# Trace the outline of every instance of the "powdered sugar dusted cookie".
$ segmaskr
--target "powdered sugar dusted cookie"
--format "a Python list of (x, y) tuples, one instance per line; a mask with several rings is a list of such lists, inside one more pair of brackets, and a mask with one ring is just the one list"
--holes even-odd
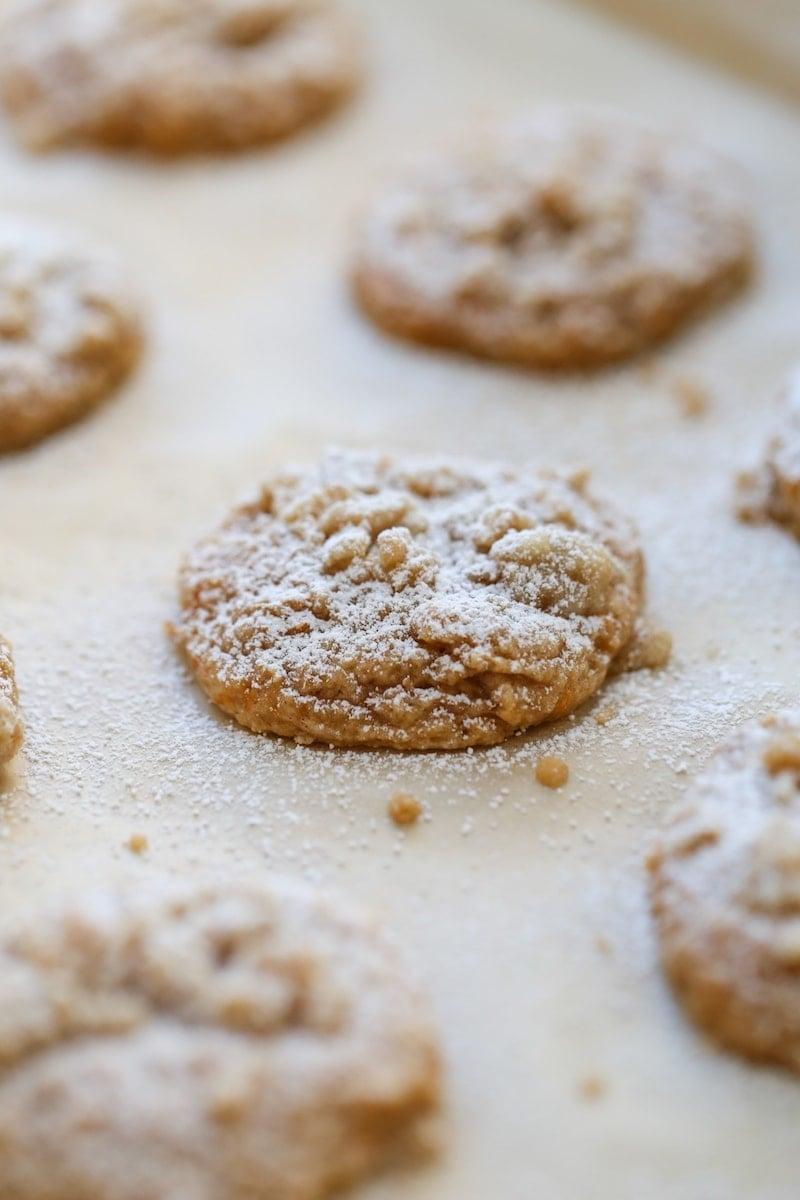
[(60, 905), (13, 920), (0, 939), (0, 1190), (5, 1200), (184, 1200), (316, 1200), (417, 1147), (438, 1104), (440, 1066), (429, 1014), (388, 944), (364, 918), (312, 893), (276, 886), (193, 886), (162, 888), (154, 893), (102, 893), (65, 900)]
[(743, 520), (753, 521), (772, 519), (784, 525), (800, 539), (800, 368), (790, 380), (779, 422), (768, 444), (763, 464), (758, 471), (744, 473), (739, 480), (738, 511)]
[(354, 275), (357, 297), (374, 320), (393, 334), (521, 364), (549, 368), (592, 367), (621, 358), (661, 340), (701, 310), (727, 296), (746, 280), (752, 263), (752, 234), (737, 175), (725, 161), (691, 141), (645, 128), (617, 113), (587, 108), (548, 106), (504, 126), (474, 145), (428, 163), (386, 191), (365, 216), (359, 238)]
[(23, 728), (18, 703), (18, 695), (11, 649), (7, 642), (0, 636), (0, 766), (15, 756), (23, 741)]
[(0, 215), (0, 451), (21, 448), (78, 419), (104, 399), (129, 373), (140, 355), (141, 333), (138, 313), (122, 271), (112, 259), (69, 234), (29, 221)]
[(800, 710), (796, 709), (744, 726), (721, 748), (691, 789), (686, 808), (650, 860), (652, 896), (666, 971), (691, 1016), (723, 1045), (754, 1058), (778, 1062), (800, 1071)]
[(180, 615), (174, 633), (202, 687), (216, 704), (253, 730), (342, 745), (429, 749), (497, 743), (516, 731), (569, 713), (601, 686), (611, 663), (631, 638), (642, 597), (642, 559), (632, 525), (586, 490), (585, 476), (486, 463), (329, 454), (317, 468), (280, 473), (189, 555), (180, 575)]
[(0, 31), (0, 95), (22, 140), (37, 150), (75, 143), (172, 155), (203, 151), (237, 150), (285, 136), (331, 109), (351, 91), (357, 75), (355, 41), (349, 21), (329, 0), (102, 0), (14, 0)]

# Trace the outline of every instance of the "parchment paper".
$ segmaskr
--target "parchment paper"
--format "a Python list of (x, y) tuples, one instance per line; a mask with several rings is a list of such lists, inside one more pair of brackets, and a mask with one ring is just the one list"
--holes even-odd
[[(364, 1189), (366, 1200), (795, 1200), (800, 1081), (720, 1054), (687, 1025), (660, 978), (644, 898), (642, 859), (650, 839), (715, 744), (740, 721), (797, 696), (800, 673), (800, 547), (779, 529), (740, 527), (730, 513), (731, 476), (760, 452), (781, 378), (799, 351), (800, 122), (794, 113), (576, 9), (545, 0), (362, 0), (356, 6), (368, 30), (369, 82), (349, 110), (320, 129), (263, 155), (166, 167), (80, 155), (28, 159), (2, 135), (3, 204), (70, 222), (117, 244), (134, 268), (149, 315), (151, 349), (135, 382), (91, 419), (29, 453), (0, 460), (0, 627), (14, 643), (28, 731), (27, 747), (1, 783), (0, 904), (8, 911), (67, 884), (123, 875), (144, 887), (154, 872), (226, 871), (240, 878), (279, 869), (347, 890), (382, 910), (434, 1001), (448, 1061), (448, 1145), (439, 1165)], [(176, 660), (161, 627), (172, 613), (175, 569), (183, 550), (285, 456), (312, 459), (326, 442), (588, 464), (599, 487), (638, 517), (648, 551), (651, 611), (675, 633), (676, 655), (668, 671), (621, 678), (571, 723), (490, 751), (440, 756), (339, 753), (255, 737), (211, 712)], [(414, 349), (382, 338), (352, 308), (344, 281), (350, 222), (363, 197), (388, 169), (483, 117), (551, 96), (605, 101), (697, 132), (736, 155), (752, 174), (762, 247), (762, 274), (751, 293), (663, 351), (653, 372), (635, 364), (599, 377), (555, 380)], [(401, 786), (424, 801), (427, 819), (403, 835), (386, 819), (386, 801)], [(573, 776), (561, 794), (536, 786), (532, 768), (542, 747), (567, 757)], [(714, 403), (705, 419), (686, 419), (674, 391), (685, 376), (707, 387)], [(134, 832), (150, 840), (141, 859), (125, 847)], [(594, 714), (611, 702), (618, 714), (601, 727)]]

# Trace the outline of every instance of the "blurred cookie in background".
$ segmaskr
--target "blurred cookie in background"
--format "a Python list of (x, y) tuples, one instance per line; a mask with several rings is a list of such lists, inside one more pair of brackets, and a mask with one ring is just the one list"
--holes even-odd
[(0, 1005), (4, 1014), (0, 1049), (0, 1194), (11, 1200), (142, 1200), (146, 1197), (195, 1197), (205, 1200), (317, 1200), (390, 1164), (431, 1151), (440, 1095), (440, 1060), (429, 1012), (390, 942), (361, 914), (314, 891), (287, 884), (166, 883), (142, 877), (135, 887), (68, 895), (43, 907), (6, 913), (0, 938)]
[(361, 225), (354, 267), (354, 289), (363, 309), (388, 333), (532, 368), (596, 368), (654, 345), (743, 285), (751, 273), (754, 237), (738, 171), (716, 154), (690, 140), (642, 126), (622, 114), (587, 107), (550, 105), (533, 111), (453, 153), (433, 159), (388, 188), (369, 209)]
[(720, 747), (690, 789), (685, 808), (664, 835), (649, 861), (651, 895), (665, 971), (690, 1016), (721, 1044), (748, 1057), (779, 1063), (800, 1072), (800, 771), (800, 710), (787, 710), (744, 725)]
[(752, 471), (741, 472), (737, 482), (737, 509), (741, 520), (755, 523), (771, 519), (784, 526), (800, 539), (800, 369), (797, 369), (788, 383), (780, 414), (760, 467)]
[(0, 215), (0, 452), (20, 449), (79, 419), (106, 398), (129, 374), (139, 358), (142, 346), (141, 318), (123, 269), (110, 254), (95, 248), (73, 233), (14, 216)]
[(0, 767), (14, 757), (22, 745), (23, 737), (23, 727), (19, 707), (19, 700), (11, 648), (7, 642), (0, 635)]
[(195, 152), (236, 151), (284, 137), (336, 107), (353, 90), (359, 73), (357, 39), (349, 18), (328, 0), (102, 0), (15, 0), (0, 22), (0, 96), (20, 138), (28, 147), (40, 150), (73, 144), (174, 156)]

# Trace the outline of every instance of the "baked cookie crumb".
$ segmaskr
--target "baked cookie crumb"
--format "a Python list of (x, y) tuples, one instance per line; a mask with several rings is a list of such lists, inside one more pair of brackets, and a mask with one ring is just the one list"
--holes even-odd
[(19, 706), (19, 698), (11, 649), (8, 643), (0, 636), (0, 766), (10, 761), (20, 749), (23, 741), (23, 726)]
[(594, 713), (594, 719), (597, 725), (603, 727), (616, 717), (619, 711), (616, 705), (610, 704), (605, 704)]
[(592, 1074), (584, 1077), (579, 1084), (579, 1093), (584, 1100), (593, 1101), (600, 1099), (607, 1093), (608, 1087), (607, 1081), (603, 1076)]
[(796, 732), (785, 733), (777, 736), (766, 745), (761, 759), (766, 769), (771, 776), (777, 775), (785, 771), (793, 772), (800, 775), (800, 729)]
[(638, 618), (633, 635), (629, 643), (616, 660), (612, 668), (612, 674), (630, 673), (642, 670), (657, 670), (666, 666), (672, 656), (673, 638), (669, 631), (653, 625), (648, 618)]
[(569, 780), (569, 764), (558, 756), (546, 755), (538, 759), (535, 770), (535, 776), (538, 783), (550, 789), (557, 789), (563, 787)]
[(690, 419), (699, 419), (707, 415), (712, 406), (712, 398), (711, 393), (707, 387), (696, 379), (686, 376), (678, 376), (673, 381), (673, 391), (683, 416)]
[(416, 823), (423, 811), (420, 801), (412, 794), (406, 792), (398, 791), (390, 799), (388, 807), (389, 814), (393, 822), (399, 826), (408, 826)]

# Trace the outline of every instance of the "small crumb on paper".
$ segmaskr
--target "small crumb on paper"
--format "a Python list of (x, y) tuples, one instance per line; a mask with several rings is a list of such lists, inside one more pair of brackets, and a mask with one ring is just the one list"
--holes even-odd
[(608, 1089), (607, 1081), (600, 1075), (592, 1074), (584, 1077), (579, 1084), (579, 1091), (582, 1098), (588, 1101), (593, 1101), (602, 1098), (606, 1093)]
[(418, 799), (413, 795), (409, 793), (398, 791), (391, 797), (388, 807), (388, 813), (394, 823), (399, 826), (408, 826), (416, 823), (422, 812), (422, 807)]
[(556, 789), (565, 785), (569, 778), (569, 766), (564, 760), (556, 756), (547, 755), (540, 758), (536, 764), (535, 775), (537, 782), (546, 787)]
[(618, 714), (618, 710), (616, 706), (612, 704), (608, 704), (601, 708), (594, 714), (594, 718), (597, 725), (602, 727), (606, 725)]
[(690, 419), (698, 419), (706, 415), (712, 406), (712, 398), (708, 389), (697, 380), (687, 376), (677, 376), (673, 382), (673, 392), (678, 403), (683, 416)]

